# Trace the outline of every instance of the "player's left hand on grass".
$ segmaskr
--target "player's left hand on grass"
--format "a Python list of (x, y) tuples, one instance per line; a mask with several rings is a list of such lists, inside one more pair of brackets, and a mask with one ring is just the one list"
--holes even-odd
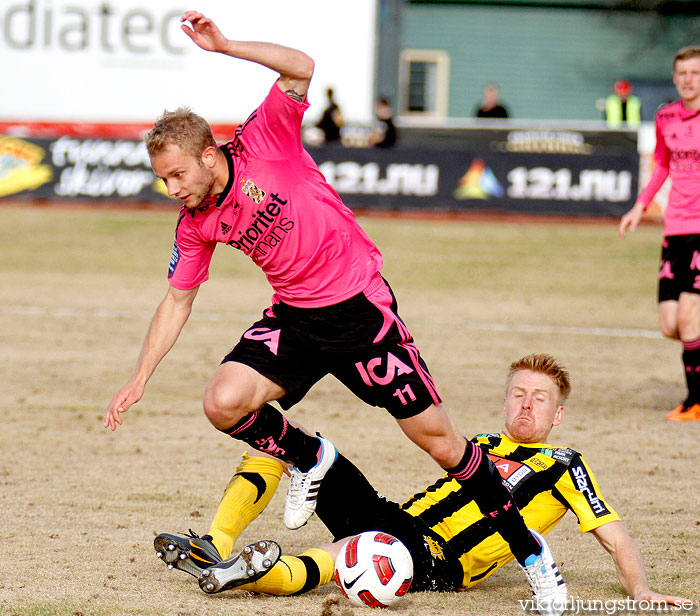
[(636, 602), (639, 603), (642, 601), (655, 604), (662, 604), (687, 608), (689, 609), (694, 606), (694, 602), (692, 600), (682, 597), (665, 595), (650, 591), (647, 592), (638, 594), (634, 597)]

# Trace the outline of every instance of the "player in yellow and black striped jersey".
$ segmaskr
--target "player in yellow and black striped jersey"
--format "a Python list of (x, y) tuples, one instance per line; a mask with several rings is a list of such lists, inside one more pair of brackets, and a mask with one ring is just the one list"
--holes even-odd
[[(582, 532), (590, 531), (606, 523), (620, 520), (619, 516), (604, 500), (594, 476), (581, 454), (571, 449), (542, 444), (520, 444), (499, 433), (479, 435), (473, 439), (492, 460), (510, 491), (528, 527), (546, 535), (570, 509), (576, 515)], [(460, 561), (463, 572), (462, 588), (471, 587), (511, 560), (513, 556), (507, 545), (491, 526), (489, 518), (483, 515), (469, 495), (464, 493), (457, 482), (445, 477), (404, 503), (401, 508), (419, 519), (444, 540), (449, 549)]]
[[(458, 482), (446, 475), (401, 505), (380, 496), (359, 469), (340, 454), (321, 484), (316, 512), (337, 541), (307, 551), (299, 556), (283, 555), (273, 568), (254, 583), (240, 585), (240, 589), (278, 595), (300, 594), (332, 580), (335, 559), (348, 537), (364, 531), (379, 530), (396, 536), (408, 547), (414, 562), (414, 578), (410, 591), (435, 590), (461, 590), (474, 586), (514, 558), (505, 540), (495, 531), (489, 513), (476, 507), (473, 493), (467, 493)], [(603, 499), (599, 485), (580, 453), (568, 448), (548, 445), (547, 441), (552, 428), (560, 424), (564, 415), (564, 403), (571, 390), (568, 372), (549, 355), (533, 354), (512, 363), (506, 382), (503, 432), (481, 434), (472, 439), (491, 460), (492, 473), (499, 472), (529, 528), (546, 535), (570, 509), (576, 515), (580, 531), (592, 533), (612, 558), (624, 590), (636, 601), (652, 601), (687, 606), (693, 603), (681, 597), (663, 595), (650, 590), (639, 552), (614, 509)], [(255, 482), (252, 465), (239, 485), (250, 483), (260, 486), (245, 497), (241, 487), (229, 490), (220, 504), (208, 537), (218, 549), (226, 537), (228, 551), (218, 550), (226, 558), (239, 532), (265, 506), (260, 504), (276, 489), (276, 483)], [(276, 460), (252, 457), (247, 464), (280, 465)], [(239, 518), (242, 510), (248, 516), (241, 525)], [(273, 474), (279, 479), (281, 467)]]
[[(377, 494), (363, 475), (346, 459), (340, 456), (319, 496), (318, 515), (337, 539), (367, 530), (380, 530), (394, 535), (407, 545), (414, 559), (414, 590), (458, 590), (472, 587), (514, 558), (507, 544), (495, 529), (487, 512), (482, 512), (476, 504), (472, 494), (456, 481), (446, 475), (398, 507)], [(528, 527), (543, 534), (548, 533), (570, 509), (577, 516), (581, 532), (587, 532), (621, 518), (603, 499), (595, 477), (579, 453), (569, 448), (555, 447), (544, 443), (520, 444), (500, 433), (479, 435), (473, 439), (490, 458), (509, 490)]]

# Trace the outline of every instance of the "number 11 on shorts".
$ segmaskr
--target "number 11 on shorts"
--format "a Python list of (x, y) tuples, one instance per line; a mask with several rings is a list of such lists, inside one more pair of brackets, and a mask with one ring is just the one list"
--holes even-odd
[(411, 388), (410, 384), (407, 384), (403, 389), (399, 388), (393, 394), (393, 396), (398, 398), (403, 405), (407, 405), (408, 403), (406, 396), (412, 401), (416, 401), (416, 397)]

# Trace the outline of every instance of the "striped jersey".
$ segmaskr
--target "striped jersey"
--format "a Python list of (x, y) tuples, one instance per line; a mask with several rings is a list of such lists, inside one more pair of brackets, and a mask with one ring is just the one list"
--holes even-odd
[[(580, 453), (568, 448), (557, 447), (546, 444), (523, 444), (512, 442), (505, 434), (479, 434), (471, 441), (478, 444), (494, 463), (520, 511), (528, 527), (546, 535), (570, 509), (576, 515), (581, 532), (590, 531), (606, 523), (619, 520), (619, 516), (603, 499), (596, 479)], [(469, 494), (460, 483), (445, 475), (422, 492), (415, 495), (401, 506), (404, 510), (418, 518), (440, 536), (459, 559), (464, 573), (463, 588), (471, 587), (514, 558), (507, 544), (492, 526), (491, 520), (483, 515)]]

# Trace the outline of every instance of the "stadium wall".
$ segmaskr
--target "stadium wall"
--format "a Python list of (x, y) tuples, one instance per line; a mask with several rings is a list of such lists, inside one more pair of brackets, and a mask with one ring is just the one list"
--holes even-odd
[(602, 120), (603, 116), (596, 102), (611, 93), (615, 81), (624, 77), (632, 82), (635, 92), (642, 100), (643, 120), (652, 121), (657, 106), (677, 96), (670, 80), (672, 60), (676, 51), (683, 46), (696, 43), (700, 37), (700, 19), (696, 2), (684, 5), (692, 14), (663, 13), (656, 10), (619, 10), (636, 3), (612, 3), (605, 9), (596, 1), (559, 6), (552, 2), (428, 2), (410, 1), (403, 11), (402, 46), (406, 50), (443, 50), (449, 55), (449, 118), (472, 117), (480, 100), (483, 85), (490, 82), (499, 83), (503, 100), (513, 118), (524, 119)]

